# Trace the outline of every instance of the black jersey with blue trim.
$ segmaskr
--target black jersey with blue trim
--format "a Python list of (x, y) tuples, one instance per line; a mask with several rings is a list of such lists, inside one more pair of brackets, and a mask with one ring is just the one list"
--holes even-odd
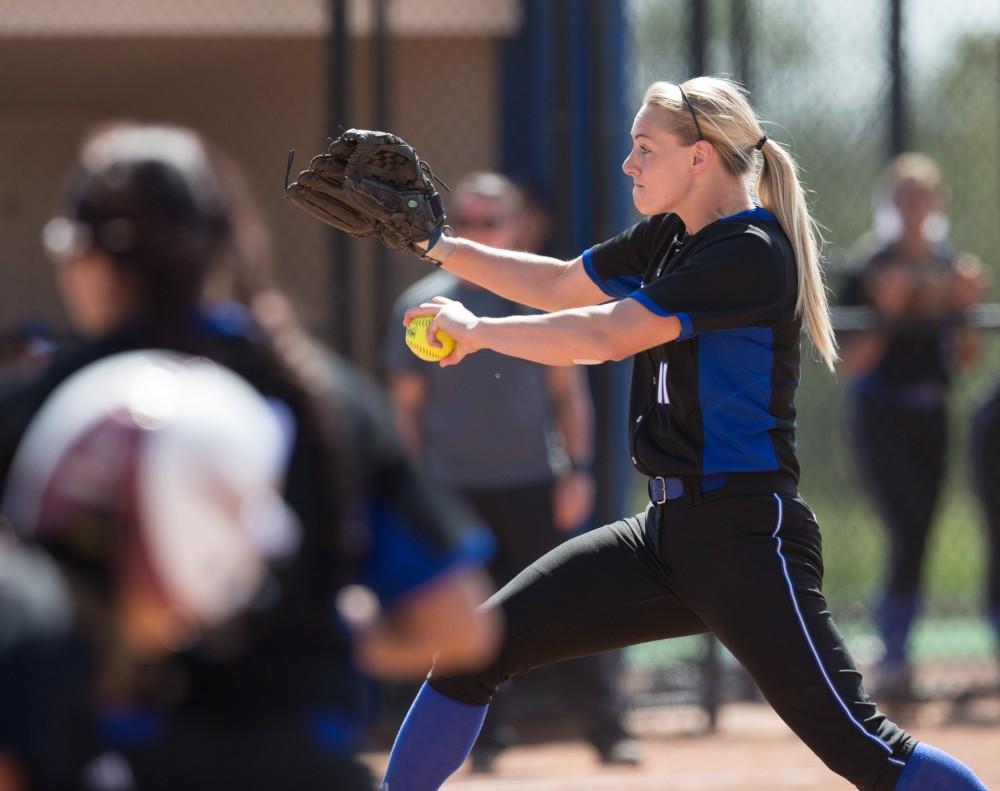
[(648, 217), (618, 235), (587, 250), (582, 259), (589, 277), (612, 299), (632, 298), (657, 315), (677, 317), (682, 327), (679, 339), (635, 354), (630, 405), (631, 461), (641, 473), (652, 476), (784, 471), (797, 480), (799, 469), (795, 454), (795, 392), (799, 379), (801, 322), (796, 316), (797, 274), (792, 246), (774, 216), (765, 209), (757, 208), (713, 222), (693, 235), (687, 235), (681, 219), (672, 213)]

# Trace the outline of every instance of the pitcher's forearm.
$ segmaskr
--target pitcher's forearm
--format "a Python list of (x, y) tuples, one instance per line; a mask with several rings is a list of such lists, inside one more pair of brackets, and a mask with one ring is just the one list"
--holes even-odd
[(561, 277), (571, 264), (555, 258), (530, 253), (491, 248), (466, 239), (446, 238), (439, 243), (454, 247), (441, 266), (461, 278), (518, 303), (547, 311), (559, 310), (574, 305), (560, 289)]
[(589, 314), (592, 309), (569, 309), (552, 314), (481, 319), (476, 329), (479, 342), (485, 347), (499, 353), (546, 365), (558, 366), (597, 363), (620, 358), (619, 344), (607, 324), (590, 320)]

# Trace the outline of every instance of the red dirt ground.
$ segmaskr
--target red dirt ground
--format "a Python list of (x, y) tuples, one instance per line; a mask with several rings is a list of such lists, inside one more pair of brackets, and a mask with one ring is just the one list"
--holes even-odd
[[(810, 791), (845, 791), (852, 786), (826, 769), (795, 737), (765, 704), (733, 704), (723, 707), (716, 733), (698, 733), (702, 721), (697, 711), (678, 707), (632, 712), (630, 724), (645, 746), (645, 762), (638, 768), (610, 768), (600, 765), (590, 747), (578, 742), (557, 742), (513, 748), (501, 755), (494, 775), (475, 775), (464, 768), (444, 787), (452, 791), (619, 791), (752, 791), (756, 789)], [(982, 700), (961, 708), (926, 705), (897, 718), (922, 740), (947, 750), (969, 764), (988, 788), (1000, 790), (1000, 700)], [(384, 752), (367, 756), (379, 775), (386, 764)]]

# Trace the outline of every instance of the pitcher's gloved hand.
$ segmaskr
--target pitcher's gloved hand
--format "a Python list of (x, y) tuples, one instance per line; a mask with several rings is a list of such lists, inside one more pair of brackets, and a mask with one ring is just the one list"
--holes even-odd
[[(434, 185), (434, 180), (448, 188), (405, 140), (387, 132), (349, 129), (330, 142), (327, 152), (314, 156), (308, 169), (300, 173), (296, 181), (286, 185), (286, 195), (294, 204), (314, 217), (355, 237), (376, 237), (392, 249), (409, 251), (423, 258), (439, 263), (428, 254), (448, 228), (444, 204)], [(292, 152), (289, 156), (288, 169), (291, 170)]]

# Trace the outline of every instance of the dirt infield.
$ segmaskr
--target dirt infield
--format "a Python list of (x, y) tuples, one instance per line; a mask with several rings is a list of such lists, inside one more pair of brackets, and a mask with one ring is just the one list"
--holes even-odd
[[(794, 736), (766, 705), (760, 704), (728, 704), (721, 713), (718, 730), (711, 734), (699, 733), (699, 714), (682, 708), (636, 711), (629, 721), (644, 743), (646, 758), (642, 766), (628, 769), (602, 767), (589, 747), (578, 742), (556, 742), (513, 748), (501, 755), (495, 775), (474, 775), (464, 768), (445, 787), (456, 791), (652, 791), (745, 791), (749, 789), (793, 789), (815, 791), (844, 791), (852, 786), (827, 770)], [(1000, 790), (1000, 700), (987, 700), (960, 708), (927, 705), (898, 717), (921, 739), (949, 751), (972, 766), (988, 788)], [(376, 773), (384, 769), (385, 753), (369, 756)]]

